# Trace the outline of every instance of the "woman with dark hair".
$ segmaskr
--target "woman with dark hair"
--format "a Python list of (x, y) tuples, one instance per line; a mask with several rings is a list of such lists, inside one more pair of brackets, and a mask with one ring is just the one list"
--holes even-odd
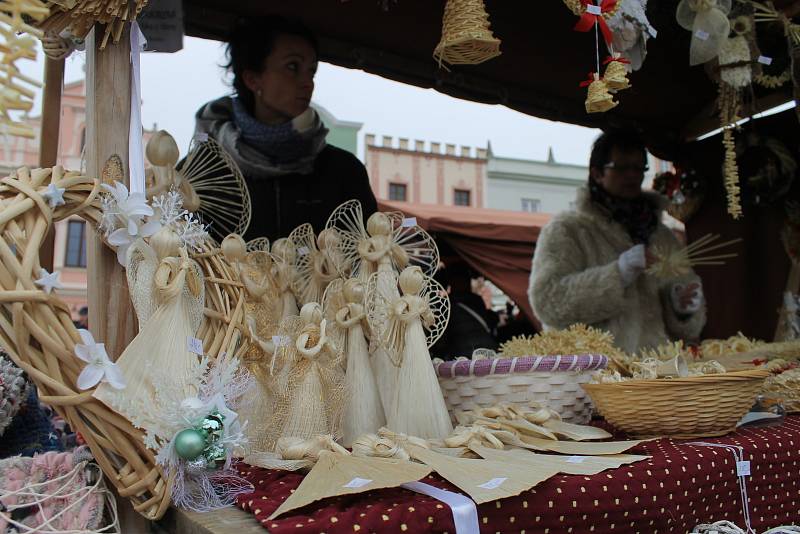
[(313, 34), (300, 22), (275, 16), (249, 18), (237, 26), (229, 40), (227, 69), (233, 76), (234, 95), (220, 98), (204, 105), (196, 114), (196, 133), (205, 133), (220, 143), (239, 165), (249, 189), (253, 206), (251, 224), (244, 238), (266, 237), (272, 240), (282, 237), (301, 224), (310, 222), (317, 232), (322, 230), (329, 215), (342, 202), (352, 199), (361, 201), (365, 218), (378, 209), (364, 165), (352, 154), (326, 143), (327, 131), (316, 111), (310, 106), (318, 60), (318, 43)]
[(677, 279), (664, 281), (644, 274), (648, 260), (647, 247), (675, 248), (680, 246), (672, 232), (661, 221), (665, 200), (655, 192), (642, 192), (641, 186), (647, 166), (647, 153), (638, 135), (628, 132), (608, 132), (602, 134), (593, 144), (588, 185), (578, 190), (575, 210), (558, 214), (542, 229), (534, 254), (529, 294), (533, 309), (546, 328), (565, 328), (575, 323), (584, 323), (612, 333), (618, 346), (631, 353), (676, 339), (691, 340), (698, 338), (706, 320), (705, 306), (700, 279), (693, 273)]

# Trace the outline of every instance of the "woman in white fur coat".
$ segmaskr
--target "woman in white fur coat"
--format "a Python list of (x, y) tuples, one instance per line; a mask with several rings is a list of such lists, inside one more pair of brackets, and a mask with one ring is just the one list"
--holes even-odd
[(625, 132), (603, 133), (595, 142), (591, 154), (589, 184), (578, 190), (575, 209), (555, 216), (543, 229), (536, 244), (528, 295), (533, 309), (546, 328), (562, 329), (579, 322), (611, 332), (618, 347), (628, 352), (654, 347), (670, 340), (693, 340), (698, 338), (706, 320), (705, 303), (699, 278), (694, 273), (681, 279), (661, 280), (645, 273), (649, 256), (646, 251), (652, 245), (680, 247), (678, 240), (661, 221), (665, 199), (656, 193), (642, 191), (641, 186), (646, 168), (646, 150), (637, 135)]

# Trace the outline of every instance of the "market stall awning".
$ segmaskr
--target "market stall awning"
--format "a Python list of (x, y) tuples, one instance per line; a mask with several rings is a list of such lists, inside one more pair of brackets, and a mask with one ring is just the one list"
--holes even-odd
[(380, 201), (379, 208), (383, 211), (401, 211), (408, 217), (416, 217), (419, 225), (436, 237), (437, 241), (446, 243), (475, 270), (492, 282), (515, 301), (529, 319), (538, 325), (528, 301), (527, 291), (533, 253), (540, 230), (551, 218), (551, 214), (517, 212), (478, 208)]
[[(493, 104), (501, 104), (537, 117), (593, 127), (631, 126), (643, 129), (654, 152), (668, 156), (680, 140), (718, 127), (717, 88), (701, 66), (689, 66), (690, 33), (675, 22), (676, 0), (649, 0), (646, 16), (658, 32), (657, 38), (648, 40), (648, 54), (643, 68), (631, 76), (633, 87), (619, 95), (621, 105), (607, 113), (587, 114), (584, 108), (586, 89), (578, 86), (595, 67), (595, 32), (583, 33), (572, 31), (577, 19), (561, 0), (516, 1), (485, 1), (494, 34), (502, 40), (502, 55), (477, 66), (457, 66), (448, 71), (439, 67), (431, 54), (440, 38), (444, 0), (405, 0), (381, 2), (374, 0), (329, 1), (297, 0), (291, 2), (268, 0), (188, 0), (184, 3), (186, 31), (189, 35), (224, 40), (238, 17), (276, 13), (303, 19), (322, 40), (322, 60), (346, 67), (360, 69), (391, 79), (435, 90), (457, 97)], [(772, 92), (755, 86), (756, 109), (767, 108), (792, 99), (789, 84)], [(777, 7), (800, 6), (799, 0), (777, 0)]]

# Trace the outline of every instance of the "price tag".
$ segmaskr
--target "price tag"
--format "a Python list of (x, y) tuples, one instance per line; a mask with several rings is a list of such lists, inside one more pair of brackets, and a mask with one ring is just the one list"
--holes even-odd
[(417, 225), (417, 221), (416, 217), (411, 217), (409, 218), (405, 218), (402, 220), (401, 227), (407, 228), (416, 226)]
[(583, 456), (571, 456), (567, 458), (566, 457), (566, 462), (571, 463), (579, 464), (584, 462), (586, 458)]
[(709, 40), (710, 36), (711, 35), (703, 30), (698, 30), (695, 32), (695, 36), (699, 39), (703, 41)]
[(202, 132), (200, 132), (195, 134), (194, 138), (197, 142), (202, 143), (207, 142), (209, 138), (208, 133)]
[(198, 355), (202, 356), (204, 354), (202, 340), (189, 336), (187, 339), (187, 349), (191, 352)]
[(594, 15), (602, 15), (602, 11), (601, 6), (590, 4), (585, 7), (587, 8), (586, 9), (587, 13)]
[(658, 31), (653, 27), (652, 26), (648, 26), (648, 32), (652, 38), (657, 38)]
[(750, 476), (751, 474), (750, 465), (750, 461), (737, 461), (736, 465), (737, 469), (737, 476)]
[(298, 253), (302, 256), (308, 255), (310, 252), (309, 248), (304, 246), (302, 246), (298, 248)]
[(494, 478), (484, 483), (485, 484), (478, 485), (479, 488), (488, 489), (495, 489), (501, 486), (507, 479), (506, 477), (501, 477), (499, 478)]
[(770, 57), (764, 56), (762, 55), (757, 58), (758, 63), (768, 66), (772, 64), (773, 59)]
[(343, 486), (345, 488), (360, 488), (371, 483), (373, 481), (370, 479), (365, 479), (356, 477)]

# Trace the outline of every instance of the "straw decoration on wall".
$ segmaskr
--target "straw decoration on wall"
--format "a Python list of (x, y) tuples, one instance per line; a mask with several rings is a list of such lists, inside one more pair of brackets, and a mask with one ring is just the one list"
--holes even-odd
[(494, 36), (490, 28), (489, 18), (482, 0), (448, 0), (445, 6), (442, 28), (442, 38), (432, 54), (441, 67), (443, 63), (454, 65), (458, 64), (471, 65), (479, 64), (500, 55), (500, 40)]
[(126, 23), (133, 22), (149, 1), (147, 0), (48, 0), (50, 15), (38, 24), (41, 29), (58, 34), (68, 29), (73, 36), (80, 38), (84, 38), (96, 23), (105, 25), (105, 30), (99, 42), (102, 50), (107, 44), (110, 37), (115, 44), (119, 42)]
[(41, 84), (38, 80), (22, 75), (15, 63), (18, 59), (36, 60), (36, 38), (42, 38), (42, 32), (29, 24), (29, 22), (41, 20), (50, 13), (46, 4), (38, 0), (9, 0), (2, 3), (2, 11), (0, 11), (0, 134), (11, 135), (29, 138), (35, 138), (35, 132), (32, 127), (16, 119), (15, 115), (20, 112), (27, 113), (32, 109), (36, 88), (40, 88)]

